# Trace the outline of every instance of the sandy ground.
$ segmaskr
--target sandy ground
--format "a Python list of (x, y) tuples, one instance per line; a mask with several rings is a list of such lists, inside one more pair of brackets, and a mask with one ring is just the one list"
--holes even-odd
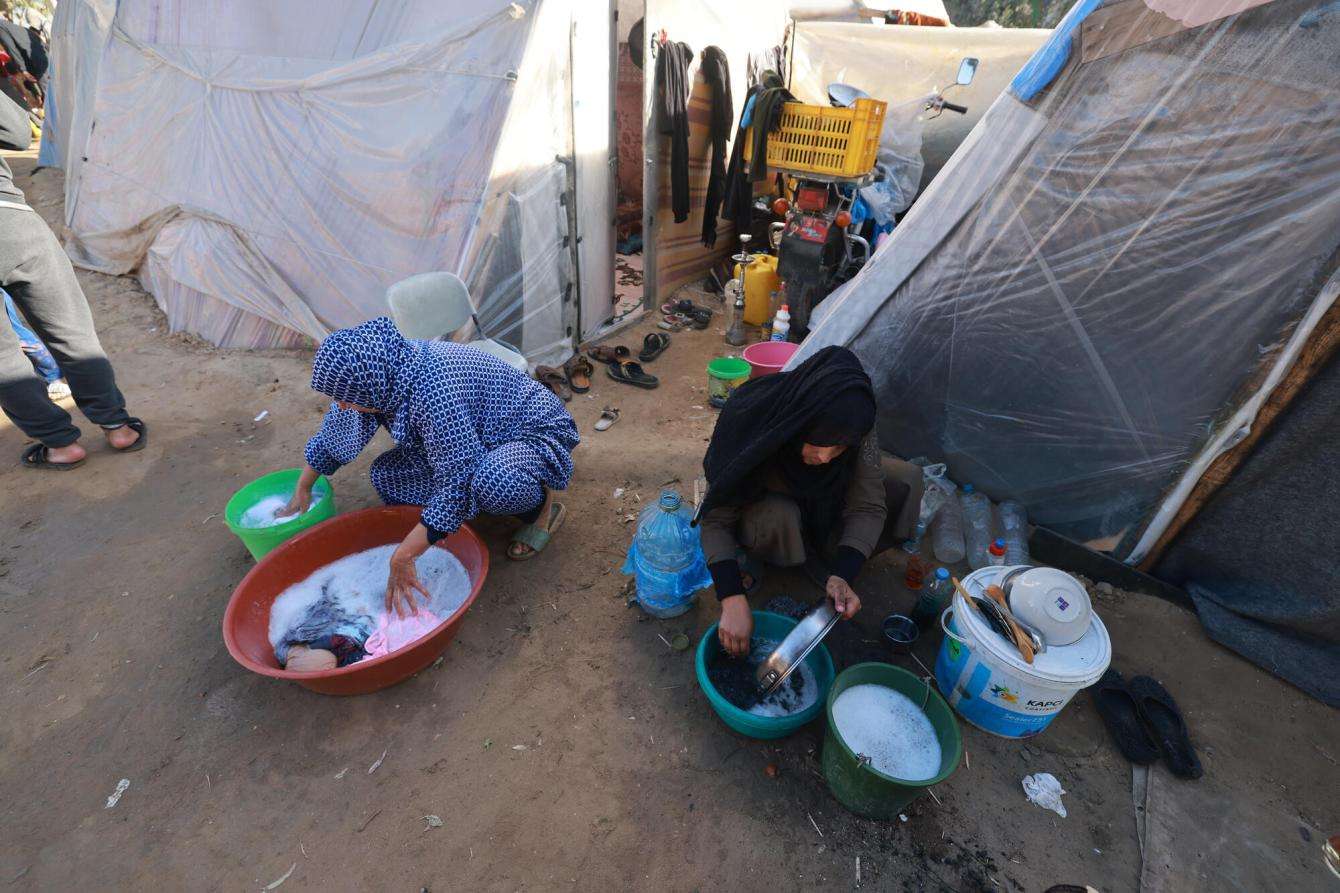
[[(502, 560), (507, 525), (483, 523), (496, 562), (485, 591), (441, 664), (382, 694), (338, 700), (245, 672), (228, 657), (219, 632), (226, 600), (252, 562), (219, 518), (228, 495), (258, 474), (295, 465), (325, 403), (308, 389), (309, 353), (221, 351), (166, 331), (164, 318), (132, 280), (80, 273), (130, 408), (152, 426), (150, 447), (135, 455), (110, 454), (89, 425), (90, 462), (75, 474), (36, 474), (0, 461), (0, 613), (5, 631), (0, 683), (0, 878), (20, 889), (258, 889), (286, 876), (282, 889), (843, 889), (860, 887), (897, 890), (1041, 890), (1060, 882), (1135, 890), (1142, 866), (1128, 766), (1107, 740), (1086, 696), (1078, 698), (1045, 734), (1024, 745), (963, 728), (969, 762), (890, 826), (851, 818), (832, 800), (819, 773), (821, 722), (779, 743), (737, 737), (711, 713), (694, 681), (690, 654), (672, 652), (660, 639), (683, 630), (695, 641), (715, 618), (713, 598), (677, 621), (655, 622), (624, 606), (619, 568), (632, 528), (625, 519), (675, 478), (689, 491), (715, 415), (704, 407), (704, 362), (721, 347), (719, 331), (683, 334), (651, 368), (664, 382), (653, 394), (597, 378), (593, 393), (571, 403), (582, 433), (567, 525), (543, 557), (521, 565)], [(1267, 841), (1284, 889), (1331, 889), (1319, 859), (1322, 834), (1340, 833), (1340, 724), (1335, 713), (1206, 640), (1192, 616), (1155, 598), (1117, 593), (1096, 603), (1114, 638), (1117, 667), (1158, 675), (1181, 700), (1205, 761), (1208, 786), (1240, 824), (1209, 848), (1171, 848), (1184, 890), (1238, 887), (1234, 858), (1257, 858), (1233, 836), (1283, 828)], [(877, 619), (911, 603), (894, 556), (875, 561), (860, 582), (867, 609), (830, 641), (840, 665), (879, 656)], [(22, 185), (48, 221), (59, 220), (61, 174), (32, 171), (32, 155), (13, 159)], [(1035, 770), (1056, 773), (1068, 791), (1066, 819), (1026, 802), (1019, 779)], [(334, 477), (341, 510), (375, 504), (365, 458)], [(814, 596), (799, 577), (771, 574), (763, 595)], [(591, 430), (603, 404), (619, 405), (624, 417), (611, 432)], [(0, 422), (0, 456), (17, 457), (25, 438)], [(130, 786), (112, 809), (105, 802), (124, 777)], [(926, 640), (917, 653), (929, 665), (935, 642)]]

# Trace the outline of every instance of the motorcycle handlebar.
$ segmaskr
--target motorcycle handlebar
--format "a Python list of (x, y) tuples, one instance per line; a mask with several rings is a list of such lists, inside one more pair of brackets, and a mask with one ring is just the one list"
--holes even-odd
[(943, 102), (942, 107), (945, 109), (961, 114), (966, 114), (968, 110), (967, 107), (948, 102)]

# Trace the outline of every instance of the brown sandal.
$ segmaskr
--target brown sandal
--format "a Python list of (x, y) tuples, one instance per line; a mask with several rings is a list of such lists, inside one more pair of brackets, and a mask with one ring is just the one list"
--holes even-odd
[(590, 390), (591, 384), (590, 376), (595, 372), (590, 361), (585, 355), (578, 353), (568, 360), (563, 366), (563, 370), (567, 377), (572, 391), (576, 393), (585, 393)]
[(571, 401), (572, 393), (567, 380), (559, 369), (548, 366), (537, 366), (535, 370), (535, 379), (547, 387), (557, 396), (564, 401)]
[(631, 359), (631, 353), (628, 347), (621, 345), (597, 346), (589, 349), (589, 353), (592, 359), (610, 365), (615, 365)]

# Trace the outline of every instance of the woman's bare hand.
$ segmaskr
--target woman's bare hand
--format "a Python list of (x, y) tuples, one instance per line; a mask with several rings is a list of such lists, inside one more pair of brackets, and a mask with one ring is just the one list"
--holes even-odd
[(718, 635), (721, 646), (729, 654), (736, 657), (743, 657), (749, 653), (753, 624), (753, 619), (747, 598), (742, 593), (725, 598), (721, 602), (721, 616), (718, 626)]
[(415, 599), (416, 592), (427, 603), (430, 597), (429, 593), (417, 576), (414, 557), (403, 554), (398, 548), (390, 559), (390, 570), (385, 600), (385, 607), (388, 613), (394, 610), (396, 616), (402, 619), (410, 615), (417, 615), (418, 609)]
[(840, 577), (833, 575), (828, 578), (826, 589), (828, 597), (832, 600), (835, 610), (846, 619), (850, 619), (861, 609), (861, 603), (859, 598), (846, 581)]

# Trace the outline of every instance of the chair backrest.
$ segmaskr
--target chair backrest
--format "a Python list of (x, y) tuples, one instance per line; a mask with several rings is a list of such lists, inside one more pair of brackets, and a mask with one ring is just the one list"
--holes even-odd
[(414, 275), (393, 284), (387, 289), (387, 301), (396, 326), (405, 337), (413, 339), (430, 339), (450, 335), (470, 321), (473, 310), (467, 286), (459, 277), (452, 273), (439, 271)]

